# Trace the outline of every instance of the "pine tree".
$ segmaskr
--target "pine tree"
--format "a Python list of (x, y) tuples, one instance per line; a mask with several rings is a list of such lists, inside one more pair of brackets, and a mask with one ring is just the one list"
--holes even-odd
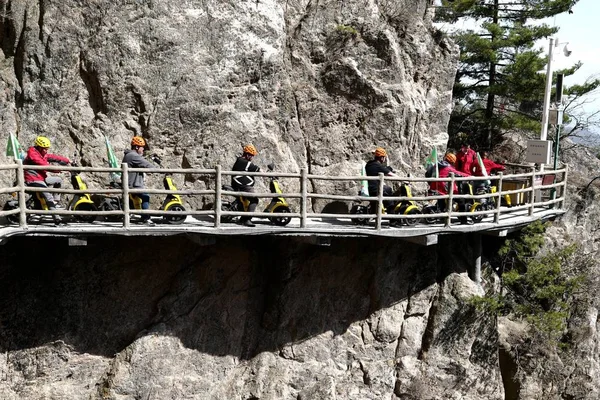
[[(547, 57), (544, 49), (535, 47), (537, 41), (554, 35), (559, 29), (540, 24), (539, 20), (569, 11), (578, 0), (443, 0), (437, 15), (438, 22), (447, 22), (453, 24), (459, 21), (473, 25), (473, 29), (460, 29), (450, 33), (461, 49), (460, 61), (453, 92), (455, 104), (449, 124), (450, 144), (456, 147), (460, 132), (465, 132), (472, 143), (479, 147), (491, 147), (500, 141), (504, 130), (514, 128), (540, 132), (540, 128), (545, 82), (545, 75), (537, 73), (545, 68)], [(575, 66), (566, 73), (574, 73), (579, 66)]]

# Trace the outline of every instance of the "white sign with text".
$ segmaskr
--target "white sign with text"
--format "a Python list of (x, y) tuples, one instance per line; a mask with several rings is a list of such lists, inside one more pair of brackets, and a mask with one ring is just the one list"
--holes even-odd
[(552, 149), (552, 142), (547, 140), (528, 140), (527, 145), (526, 162), (530, 162), (540, 164), (550, 164)]

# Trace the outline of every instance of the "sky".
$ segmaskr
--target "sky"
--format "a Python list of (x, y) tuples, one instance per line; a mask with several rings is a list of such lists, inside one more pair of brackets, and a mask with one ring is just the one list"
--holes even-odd
[[(568, 49), (572, 51), (570, 57), (565, 57), (563, 53), (563, 45), (559, 45), (553, 52), (554, 56), (552, 66), (553, 70), (571, 66), (577, 61), (581, 61), (583, 65), (574, 75), (565, 78), (565, 85), (581, 84), (591, 77), (600, 78), (600, 0), (581, 0), (572, 8), (573, 14), (564, 13), (543, 21), (552, 26), (556, 26), (560, 28), (555, 36), (559, 43), (568, 42)], [(600, 109), (600, 91), (596, 91), (591, 97), (590, 103), (582, 105), (586, 113), (593, 113)], [(548, 52), (549, 41), (547, 40), (542, 45), (546, 53)]]

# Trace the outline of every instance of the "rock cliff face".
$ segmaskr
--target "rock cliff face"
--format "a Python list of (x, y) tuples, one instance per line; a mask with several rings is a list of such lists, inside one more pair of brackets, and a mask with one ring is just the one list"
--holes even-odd
[[(521, 345), (515, 338), (522, 328), (502, 320), (498, 327), (471, 309), (466, 299), (482, 290), (468, 279), (465, 269), (472, 259), (469, 236), (440, 238), (440, 244), (429, 249), (391, 239), (335, 239), (328, 248), (291, 238), (182, 238), (90, 238), (87, 248), (68, 247), (64, 238), (13, 238), (0, 248), (0, 399), (30, 399), (431, 399), (571, 398), (598, 397), (597, 309), (591, 306), (579, 315), (577, 358), (565, 363), (565, 387), (545, 387), (545, 371), (534, 366), (516, 383), (509, 380), (528, 366), (510, 359), (510, 347)], [(315, 174), (352, 174), (376, 145), (386, 147), (401, 173), (416, 172), (434, 143), (443, 149), (458, 50), (431, 26), (431, 11), (426, 0), (230, 0), (3, 0), (0, 4), (0, 144), (13, 132), (25, 147), (40, 133), (51, 138), (55, 152), (80, 157), (83, 165), (105, 166), (104, 135), (109, 138), (118, 152), (127, 147), (132, 134), (144, 136), (169, 167), (228, 167), (244, 142), (253, 142), (259, 149), (258, 164), (276, 163), (280, 170), (294, 172), (305, 166)], [(569, 201), (570, 213), (550, 236), (557, 244), (569, 237), (589, 237), (585, 247), (596, 252), (597, 188), (593, 187)], [(188, 176), (178, 187), (201, 189), (208, 183)], [(586, 173), (570, 175), (579, 188), (588, 182)], [(592, 172), (599, 164), (590, 157), (584, 166)], [(94, 175), (90, 186), (101, 185), (106, 177)], [(354, 194), (354, 187), (327, 188)], [(13, 177), (1, 175), (3, 185)]]
[[(37, 134), (49, 135), (57, 152), (80, 155), (83, 165), (106, 166), (103, 136), (109, 137), (118, 153), (128, 146), (132, 134), (147, 137), (151, 149), (164, 157), (166, 167), (212, 168), (219, 163), (228, 169), (244, 143), (253, 142), (261, 152), (256, 162), (263, 165), (273, 162), (283, 171), (297, 172), (302, 166), (317, 174), (357, 173), (357, 161), (371, 157), (370, 153), (377, 145), (388, 148), (392, 161), (407, 172), (419, 167), (434, 143), (444, 145), (458, 50), (440, 33), (431, 26), (432, 11), (426, 0), (394, 1), (235, 0), (87, 1), (66, 0), (22, 1), (7, 0), (2, 3), (2, 63), (0, 74), (3, 107), (0, 111), (0, 142), (11, 132), (16, 133), (22, 145), (30, 145)], [(205, 182), (190, 179), (178, 186), (204, 189)]]
[[(494, 325), (480, 319), (464, 301), (479, 290), (460, 266), (469, 254), (449, 251), (456, 239), (431, 249), (390, 239), (336, 239), (326, 248), (290, 238), (240, 238), (198, 243), (182, 238), (92, 238), (86, 248), (68, 248), (65, 238), (13, 239), (0, 249), (0, 274), (5, 285), (0, 297), (1, 399), (292, 399), (473, 398), (502, 398), (502, 385), (497, 365)], [(21, 250), (32, 245), (38, 250), (24, 261)], [(459, 239), (460, 248), (467, 248), (468, 236)], [(442, 264), (439, 257), (457, 261)]]

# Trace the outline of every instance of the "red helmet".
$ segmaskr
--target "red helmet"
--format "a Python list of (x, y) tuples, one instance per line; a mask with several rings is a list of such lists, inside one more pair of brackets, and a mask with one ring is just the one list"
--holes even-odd
[(146, 144), (146, 143), (143, 137), (138, 136), (134, 136), (131, 141), (131, 145), (134, 146), (144, 147)]

